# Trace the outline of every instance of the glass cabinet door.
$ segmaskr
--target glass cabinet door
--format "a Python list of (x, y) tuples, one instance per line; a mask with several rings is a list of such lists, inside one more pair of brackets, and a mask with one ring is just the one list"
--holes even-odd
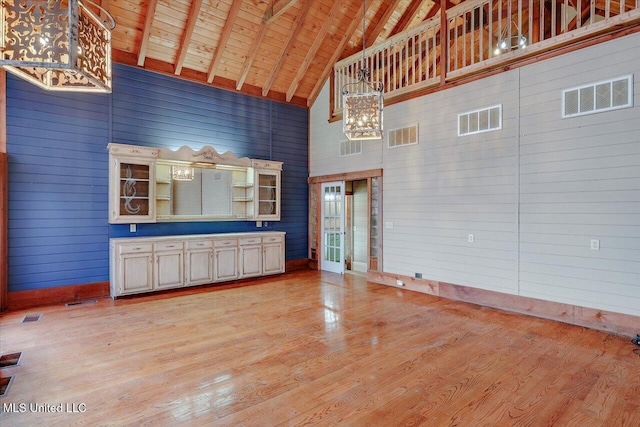
[(257, 205), (257, 211), (256, 220), (280, 220), (280, 173), (276, 171), (256, 171), (256, 179), (258, 192)]
[(116, 160), (114, 168), (116, 182), (117, 194), (113, 195), (114, 196), (111, 222), (127, 223), (146, 222), (152, 221), (156, 218), (154, 212), (155, 200), (154, 192), (155, 186), (155, 171), (152, 166), (152, 162), (142, 161), (138, 161)]

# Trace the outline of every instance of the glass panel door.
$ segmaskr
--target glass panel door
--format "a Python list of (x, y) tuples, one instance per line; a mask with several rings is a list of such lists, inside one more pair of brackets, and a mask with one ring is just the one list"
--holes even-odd
[(345, 194), (344, 190), (345, 186), (344, 182), (331, 182), (322, 184), (322, 247), (321, 249), (322, 253), (321, 270), (330, 271), (342, 274), (344, 273), (344, 221), (345, 223), (344, 208)]

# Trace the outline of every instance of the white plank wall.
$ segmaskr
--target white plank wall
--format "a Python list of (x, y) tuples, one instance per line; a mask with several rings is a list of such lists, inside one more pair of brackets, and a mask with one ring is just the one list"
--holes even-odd
[[(636, 315), (640, 314), (640, 109), (640, 35), (633, 35), (524, 68), (521, 73), (520, 204), (520, 291), (521, 295)], [(635, 107), (570, 118), (562, 119), (562, 90), (623, 76), (634, 73)], [(599, 240), (600, 250), (590, 250), (591, 239)]]
[[(422, 272), (422, 278), (640, 316), (640, 102), (640, 34), (636, 34), (385, 108), (385, 130), (419, 123), (419, 144), (387, 150), (387, 141), (364, 141), (362, 156), (338, 157), (338, 142), (343, 139), (341, 122), (329, 123), (328, 84), (310, 111), (311, 176), (383, 167), (383, 250), (383, 272), (410, 276)], [(561, 90), (634, 73), (635, 107), (562, 120)], [(502, 130), (457, 137), (457, 114), (502, 104)], [(592, 238), (600, 241), (600, 251), (589, 249)], [(473, 234), (474, 242), (468, 242), (468, 235)]]

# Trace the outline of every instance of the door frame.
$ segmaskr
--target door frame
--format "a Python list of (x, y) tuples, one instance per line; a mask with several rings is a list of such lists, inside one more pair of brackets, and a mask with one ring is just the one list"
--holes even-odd
[[(322, 230), (321, 226), (322, 214), (322, 205), (321, 201), (322, 189), (322, 183), (330, 182), (368, 180), (368, 191), (369, 195), (368, 206), (369, 212), (368, 225), (370, 229), (371, 203), (371, 179), (376, 178), (383, 179), (383, 169), (379, 169), (372, 169), (355, 172), (351, 172), (327, 175), (321, 175), (308, 178), (308, 184), (314, 188), (310, 190), (309, 205), (308, 250), (310, 263), (310, 267), (318, 270), (322, 270), (321, 262), (322, 254), (321, 250), (322, 242)], [(367, 270), (370, 272), (383, 272), (382, 253), (383, 240), (380, 240), (379, 249), (380, 253), (374, 263), (371, 259), (368, 246), (367, 255), (369, 260)], [(380, 188), (380, 194), (378, 220), (379, 224), (383, 224), (382, 197), (382, 188)], [(381, 227), (379, 228), (379, 239), (383, 239)]]

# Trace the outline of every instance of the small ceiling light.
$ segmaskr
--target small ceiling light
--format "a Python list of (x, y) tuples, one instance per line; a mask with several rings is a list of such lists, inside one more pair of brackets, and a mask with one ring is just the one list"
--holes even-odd
[(178, 181), (192, 181), (194, 178), (194, 169), (192, 166), (184, 165), (172, 165), (172, 179)]
[[(512, 20), (509, 26), (507, 26), (503, 29), (498, 42), (495, 49), (494, 54), (499, 55), (506, 52), (517, 49), (523, 49), (527, 47), (528, 41), (526, 37), (521, 33), (519, 28), (516, 23)], [(515, 28), (516, 31), (512, 32), (512, 28)]]
[[(0, 63), (6, 70), (47, 90), (72, 91), (111, 92), (112, 83), (111, 68), (111, 31), (115, 26), (115, 22), (110, 14), (100, 6), (88, 0), (4, 0), (0, 12)], [(86, 4), (101, 11), (108, 19), (103, 20), (93, 11)]]
[(358, 140), (381, 139), (383, 134), (383, 83), (370, 80), (370, 70), (366, 65), (365, 44), (366, 1), (363, 0), (363, 43), (361, 68), (356, 72), (357, 82), (345, 84), (342, 88), (343, 104), (343, 130), (346, 137), (350, 140)]

